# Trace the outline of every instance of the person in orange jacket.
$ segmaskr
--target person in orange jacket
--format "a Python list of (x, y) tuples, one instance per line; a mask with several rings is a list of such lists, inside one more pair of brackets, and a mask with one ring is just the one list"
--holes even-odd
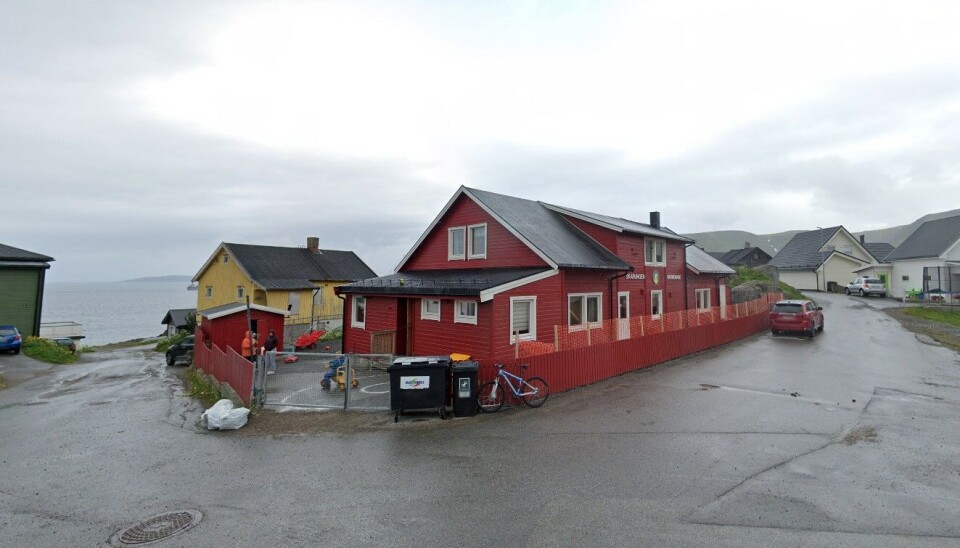
[(245, 358), (254, 363), (255, 361), (256, 334), (248, 330), (246, 333), (241, 345), (241, 355)]

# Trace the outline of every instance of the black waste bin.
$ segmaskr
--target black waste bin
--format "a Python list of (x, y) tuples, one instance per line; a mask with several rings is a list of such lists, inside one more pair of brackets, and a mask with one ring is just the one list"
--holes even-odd
[(454, 363), (451, 368), (453, 396), (453, 409), (456, 417), (468, 417), (477, 415), (477, 377), (479, 365), (476, 361), (463, 361)]
[(387, 369), (390, 376), (391, 410), (395, 411), (395, 423), (403, 411), (417, 409), (438, 409), (441, 419), (445, 418), (445, 410), (447, 402), (449, 371), (451, 361), (448, 356), (427, 356), (423, 357), (397, 357)]

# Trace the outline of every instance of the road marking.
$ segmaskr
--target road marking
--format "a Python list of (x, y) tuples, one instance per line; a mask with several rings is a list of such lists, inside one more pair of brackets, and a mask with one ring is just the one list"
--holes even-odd
[[(390, 391), (388, 382), (383, 382), (385, 383), (381, 383), (373, 384), (368, 386), (364, 386), (360, 391), (366, 394), (376, 395), (380, 395), (389, 393)], [(388, 388), (384, 391), (373, 391), (369, 389), (380, 386), (385, 384)]]

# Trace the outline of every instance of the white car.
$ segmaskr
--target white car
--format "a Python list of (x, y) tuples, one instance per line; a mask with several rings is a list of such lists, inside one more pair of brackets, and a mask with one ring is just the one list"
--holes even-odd
[(846, 295), (857, 294), (862, 297), (872, 295), (877, 295), (881, 297), (886, 297), (886, 288), (881, 280), (877, 278), (860, 277), (848, 284), (845, 289)]

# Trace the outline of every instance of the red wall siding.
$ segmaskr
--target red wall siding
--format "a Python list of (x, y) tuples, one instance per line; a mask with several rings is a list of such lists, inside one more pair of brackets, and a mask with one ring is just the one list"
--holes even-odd
[(514, 347), (510, 342), (510, 297), (533, 296), (537, 297), (536, 314), (536, 341), (552, 345), (554, 341), (554, 326), (565, 321), (566, 307), (562, 303), (563, 273), (496, 295), (492, 303), (492, 318), (491, 335), (493, 344), (492, 353), (495, 359), (503, 359), (514, 355)]
[[(687, 273), (687, 285), (688, 289), (687, 294), (690, 309), (696, 309), (696, 289), (711, 289), (710, 295), (711, 306), (720, 306), (720, 301), (718, 284), (720, 280), (716, 275), (706, 274), (695, 274), (689, 271)], [(726, 304), (731, 304), (729, 288), (724, 288), (727, 295)]]
[(411, 319), (413, 348), (408, 353), (412, 355), (448, 355), (454, 352), (468, 354), (475, 360), (489, 360), (491, 345), (490, 334), (493, 323), (492, 312), (492, 303), (479, 303), (477, 324), (454, 323), (455, 298), (441, 298), (441, 321), (421, 319), (421, 301), (417, 299), (411, 300)]
[[(401, 269), (404, 271), (417, 270), (547, 266), (542, 259), (468, 197), (461, 196), (427, 236), (413, 255)], [(448, 229), (452, 227), (466, 226), (481, 223), (487, 223), (487, 259), (448, 260)]]
[[(247, 323), (246, 310), (211, 320), (207, 318), (202, 319), (199, 332), (203, 335), (202, 341), (208, 339), (213, 344), (223, 349), (232, 348), (239, 352), (247, 329)], [(252, 309), (251, 314), (251, 319), (256, 321), (260, 344), (265, 341), (266, 335), (270, 329), (274, 329), (279, 341), (278, 348), (283, 349), (284, 317), (278, 314)]]
[(397, 297), (389, 297), (369, 296), (366, 300), (366, 309), (365, 328), (351, 327), (352, 299), (356, 296), (351, 294), (345, 299), (344, 308), (344, 327), (343, 352), (370, 353), (371, 334), (380, 331), (391, 331), (397, 329)]
[(564, 218), (571, 222), (575, 226), (612, 252), (617, 254), (617, 240), (619, 233), (609, 229), (601, 227), (595, 224), (564, 215)]

